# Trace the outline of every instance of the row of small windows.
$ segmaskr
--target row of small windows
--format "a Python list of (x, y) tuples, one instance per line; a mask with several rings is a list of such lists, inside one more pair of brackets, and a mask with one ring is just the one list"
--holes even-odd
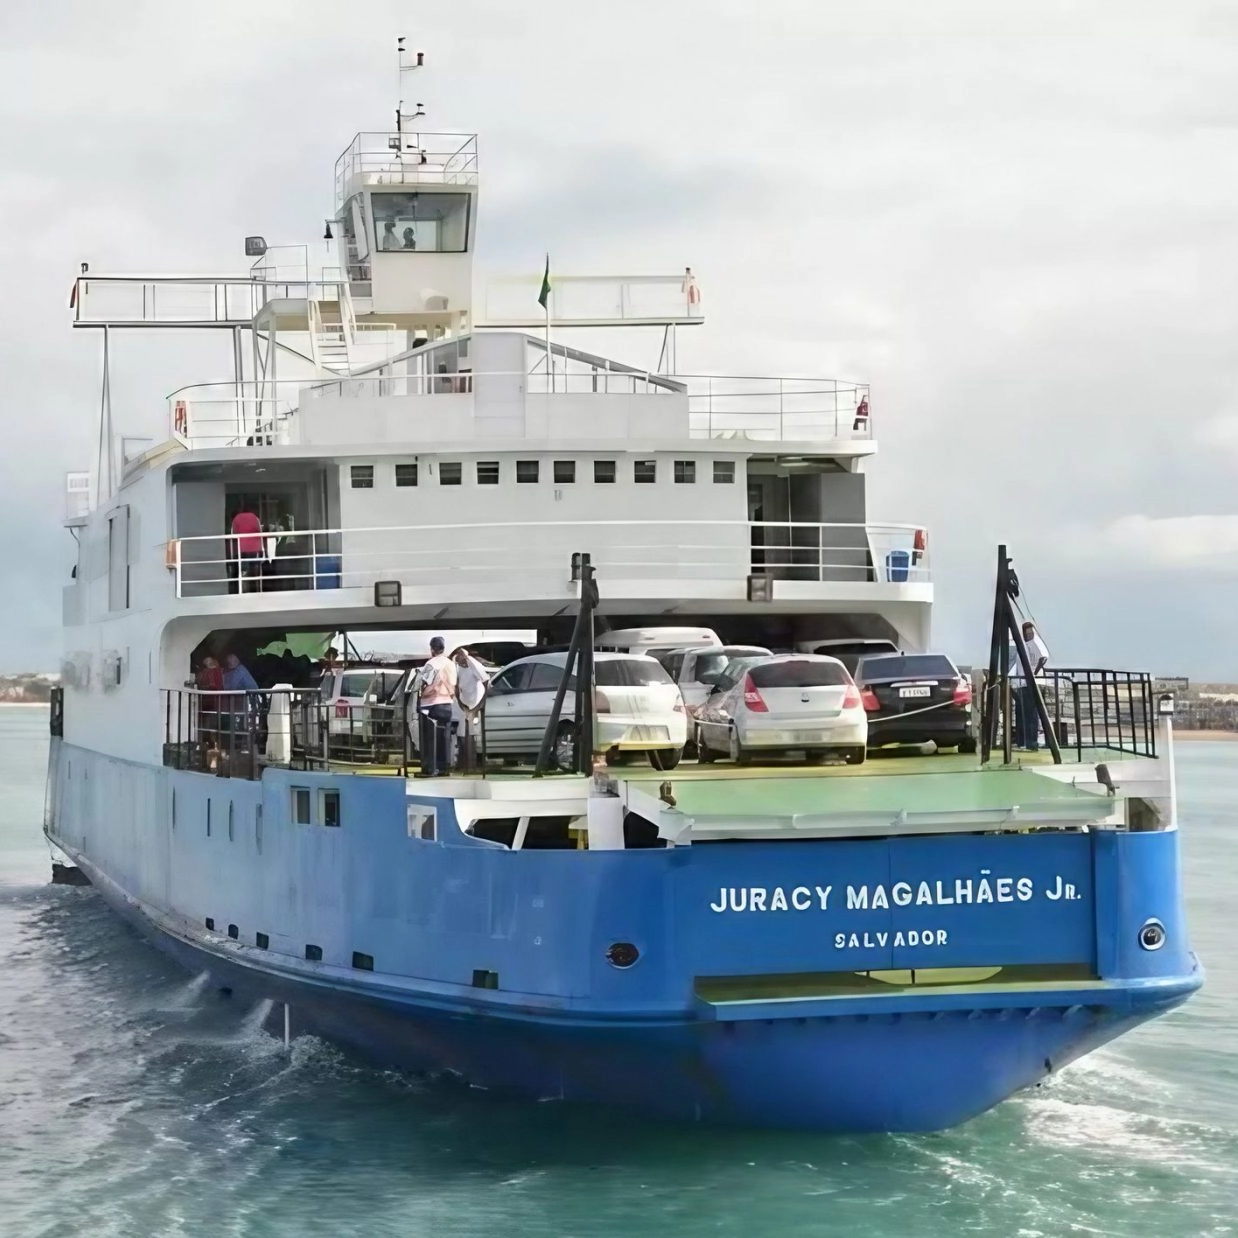
[[(657, 482), (658, 461), (654, 459), (632, 461), (632, 477), (635, 484), (653, 484)], [(443, 461), (438, 464), (438, 484), (443, 485), (463, 485), (465, 467), (461, 462)], [(519, 484), (537, 484), (541, 479), (541, 460), (516, 460), (515, 479)], [(577, 480), (577, 462), (573, 460), (557, 460), (552, 462), (551, 474), (555, 485), (574, 484)], [(500, 461), (478, 461), (475, 465), (476, 485), (498, 485), (500, 481)], [(618, 480), (618, 461), (598, 459), (593, 461), (593, 483), (612, 484)], [(672, 472), (675, 484), (694, 484), (697, 480), (697, 460), (674, 460)], [(351, 487), (357, 489), (373, 489), (375, 480), (373, 465), (351, 465), (350, 470)], [(715, 484), (734, 484), (736, 476), (736, 464), (730, 460), (714, 460), (712, 464), (712, 479)], [(400, 487), (416, 487), (419, 480), (418, 463), (395, 464), (395, 486)]]

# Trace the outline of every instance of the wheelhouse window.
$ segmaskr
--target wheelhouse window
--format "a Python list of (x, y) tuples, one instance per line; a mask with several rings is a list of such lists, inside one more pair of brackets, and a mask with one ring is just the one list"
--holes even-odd
[(696, 480), (696, 462), (692, 460), (675, 460), (674, 465), (674, 481), (678, 484), (693, 484)]
[(593, 467), (593, 481), (598, 484), (615, 484), (617, 474), (616, 461), (612, 460), (595, 460)]
[(517, 460), (516, 465), (516, 483), (538, 483), (540, 470), (538, 460)]
[(462, 253), (466, 251), (469, 229), (470, 195), (466, 193), (422, 192), (376, 192), (371, 195), (377, 249), (382, 252), (419, 252)]
[(634, 482), (638, 484), (651, 484), (656, 482), (656, 460), (636, 460), (633, 465), (633, 472)]
[(555, 484), (573, 484), (576, 480), (576, 462), (572, 460), (555, 460), (553, 464), (553, 477)]
[(350, 483), (352, 488), (372, 489), (374, 485), (374, 465), (352, 465), (350, 469)]
[(496, 461), (479, 461), (476, 465), (476, 481), (478, 485), (498, 485), (500, 481), (500, 463)]
[(439, 469), (439, 485), (452, 485), (457, 486), (462, 484), (462, 464), (458, 462), (440, 462)]
[(728, 460), (714, 460), (713, 465), (713, 483), (718, 484), (733, 484), (735, 480), (735, 462)]
[(395, 465), (395, 486), (400, 487), (415, 487), (418, 483), (418, 466), (416, 462)]

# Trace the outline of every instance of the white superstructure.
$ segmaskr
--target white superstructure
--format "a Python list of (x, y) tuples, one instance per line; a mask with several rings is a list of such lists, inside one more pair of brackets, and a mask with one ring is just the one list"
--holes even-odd
[[(699, 288), (691, 272), (629, 278), (552, 275), (548, 316), (538, 304), (540, 271), (474, 292), (479, 170), (476, 136), (415, 132), (417, 118), (402, 115), (396, 132), (359, 134), (336, 163), (332, 231), (338, 266), (312, 266), (308, 251), (246, 246), (258, 259), (248, 272), (214, 278), (81, 275), (74, 290), (75, 326), (101, 331), (106, 365), (97, 467), (68, 478), (66, 521), (80, 543), (74, 578), (64, 589), (66, 738), (110, 755), (159, 761), (161, 690), (181, 687), (190, 674), (190, 654), (212, 631), (502, 627), (559, 631), (576, 604), (572, 555), (589, 552), (601, 583), (601, 611), (615, 626), (705, 624), (729, 639), (789, 647), (805, 639), (873, 635), (915, 650), (928, 642), (932, 587), (927, 538), (921, 525), (870, 522), (862, 466), (877, 451), (865, 385), (828, 379), (674, 374), (676, 332), (704, 322)], [(193, 382), (168, 396), (165, 442), (127, 459), (112, 429), (107, 375), (112, 350), (135, 329), (230, 332), (234, 372), (222, 381)], [(652, 372), (572, 347), (572, 327), (658, 329), (663, 356)], [(229, 522), (242, 506), (257, 512), (267, 532), (264, 587), (238, 591)]]

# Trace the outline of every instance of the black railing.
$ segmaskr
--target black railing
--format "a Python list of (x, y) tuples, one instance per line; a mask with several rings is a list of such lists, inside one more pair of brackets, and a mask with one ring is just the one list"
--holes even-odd
[[(326, 700), (316, 690), (210, 691), (186, 689), (164, 691), (163, 764), (167, 767), (253, 780), (268, 766), (319, 770), (364, 767), (371, 771), (407, 777), (418, 765), (421, 742), (418, 716), (403, 692), (388, 702)], [(485, 773), (486, 744), (483, 708), (461, 733), (454, 722), (449, 725), (448, 745), (451, 767), (459, 773)]]
[(1082, 760), (1084, 749), (1106, 749), (1138, 756), (1156, 757), (1157, 707), (1152, 676), (1147, 673), (1094, 668), (1053, 668), (1042, 671), (1043, 690), (1058, 738), (1063, 747), (1073, 748), (1077, 759)]

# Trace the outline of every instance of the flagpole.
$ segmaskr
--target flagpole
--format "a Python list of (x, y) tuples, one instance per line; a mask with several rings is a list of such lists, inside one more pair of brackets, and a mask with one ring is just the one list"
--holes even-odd
[(550, 375), (550, 388), (553, 393), (555, 387), (555, 380), (551, 347), (550, 322), (550, 298), (548, 297), (546, 302), (545, 319), (545, 333), (547, 364)]

